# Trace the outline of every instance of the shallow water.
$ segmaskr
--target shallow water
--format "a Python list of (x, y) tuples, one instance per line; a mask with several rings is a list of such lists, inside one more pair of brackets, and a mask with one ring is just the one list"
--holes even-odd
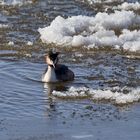
[[(113, 50), (109, 48), (94, 49), (63, 47), (59, 48), (59, 46), (52, 44), (45, 44), (41, 42), (38, 30), (39, 27), (43, 28), (50, 24), (56, 16), (60, 15), (64, 17), (79, 15), (93, 16), (99, 11), (104, 11), (105, 8), (94, 5), (90, 5), (86, 2), (82, 2), (71, 0), (66, 0), (62, 2), (61, 0), (46, 1), (40, 0), (35, 0), (28, 3), (21, 1), (17, 4), (13, 4), (11, 1), (7, 1), (6, 4), (0, 4), (0, 25), (6, 25), (1, 27), (0, 28), (0, 83), (0, 135), (3, 140), (13, 140), (17, 139), (26, 140), (32, 139), (39, 140), (50, 139), (55, 140), (62, 139), (82, 139), (87, 140), (98, 139), (102, 140), (106, 139), (113, 140), (123, 139), (129, 140), (131, 139), (138, 140), (140, 136), (139, 132), (140, 130), (140, 107), (139, 103), (140, 97), (140, 60), (138, 52), (125, 52), (122, 50)], [(73, 82), (54, 84), (41, 83), (41, 78), (42, 74), (47, 67), (44, 60), (45, 53), (52, 47), (61, 51), (60, 62), (69, 66), (74, 72), (76, 76)], [(117, 5), (113, 1), (109, 6), (112, 4)], [(94, 10), (93, 6), (97, 8)]]

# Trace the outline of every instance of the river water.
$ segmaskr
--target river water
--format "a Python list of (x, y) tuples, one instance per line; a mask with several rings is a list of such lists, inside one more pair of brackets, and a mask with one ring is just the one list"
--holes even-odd
[[(112, 8), (123, 3), (123, 1), (103, 1), (85, 0), (81, 1), (77, 0), (45, 0), (30, 0), (26, 1), (18, 0), (1, 0), (0, 3), (0, 86), (0, 136), (2, 140), (28, 140), (32, 139), (37, 140), (61, 140), (65, 139), (70, 140), (80, 139), (85, 140), (116, 140), (120, 139), (127, 140), (138, 140), (140, 136), (140, 106), (139, 102), (140, 98), (140, 51), (138, 33), (140, 28), (138, 24), (132, 25), (131, 21), (129, 27), (114, 24), (114, 22), (108, 23), (106, 20), (99, 25), (105, 27), (105, 31), (108, 30), (108, 24), (112, 26), (111, 30), (118, 34), (126, 29), (131, 31), (136, 30), (136, 32), (129, 35), (133, 37), (129, 41), (126, 39), (122, 41), (125, 44), (121, 44), (117, 39), (116, 44), (110, 40), (108, 33), (105, 32), (104, 40), (98, 42), (100, 35), (97, 36), (97, 42), (88, 39), (81, 44), (75, 45), (77, 42), (73, 45), (73, 41), (67, 42), (71, 39), (75, 39), (74, 36), (78, 37), (81, 36), (88, 38), (92, 33), (84, 28), (85, 32), (77, 32), (72, 35), (68, 33), (70, 28), (64, 29), (62, 24), (66, 21), (66, 26), (75, 28), (75, 30), (79, 30), (79, 27), (76, 27), (77, 23), (84, 23), (84, 27), (88, 27), (87, 21), (101, 12), (108, 12), (107, 17), (114, 12)], [(71, 82), (54, 84), (42, 83), (41, 77), (47, 66), (45, 63), (44, 57), (48, 50), (53, 48), (60, 51), (60, 62), (67, 65), (75, 74), (75, 80)], [(46, 26), (51, 27), (46, 31), (50, 33), (55, 33), (56, 37), (63, 37), (58, 39), (55, 38), (52, 40), (47, 36), (44, 41), (41, 37), (43, 32), (39, 32), (38, 28), (45, 30)], [(130, 9), (139, 17), (140, 9), (139, 5), (137, 9)], [(130, 45), (134, 48), (126, 49), (130, 41), (135, 41)], [(58, 27), (62, 27), (62, 31), (57, 31)], [(65, 35), (71, 38), (65, 41)], [(75, 24), (75, 17), (78, 17), (79, 21), (77, 20)], [(106, 43), (106, 36), (108, 40), (110, 44)], [(135, 19), (137, 24), (140, 21)], [(79, 18), (78, 15), (85, 16)], [(69, 18), (73, 17), (72, 22)], [(137, 1), (128, 1), (132, 3)], [(89, 19), (85, 22), (85, 18)], [(63, 23), (62, 20), (60, 17), (63, 17)], [(114, 25), (117, 26), (114, 30)], [(54, 25), (59, 26), (55, 28)], [(83, 26), (80, 24), (81, 29)], [(64, 40), (59, 42), (60, 39)], [(95, 44), (92, 46), (93, 41)], [(51, 26), (49, 25), (55, 23)]]

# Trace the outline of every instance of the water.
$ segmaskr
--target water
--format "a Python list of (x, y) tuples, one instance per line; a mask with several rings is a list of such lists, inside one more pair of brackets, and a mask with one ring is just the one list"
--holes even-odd
[[(3, 140), (13, 140), (17, 139), (26, 140), (33, 139), (38, 140), (53, 139), (51, 140), (62, 139), (82, 139), (87, 140), (98, 139), (102, 140), (106, 139), (113, 140), (118, 139), (129, 140), (131, 139), (138, 140), (140, 136), (139, 132), (140, 130), (140, 107), (139, 103), (140, 97), (140, 62), (139, 51), (135, 52), (119, 50), (115, 50), (109, 47), (105, 48), (99, 48), (89, 49), (82, 47), (57, 46), (56, 44), (50, 44), (42, 43), (38, 29), (48, 26), (58, 15), (66, 18), (70, 16), (83, 15), (93, 17), (100, 11), (105, 11), (106, 7), (101, 4), (90, 5), (87, 1), (83, 2), (76, 0), (66, 0), (62, 2), (61, 0), (45, 1), (41, 0), (29, 1), (1, 1), (0, 3), (0, 59), (0, 135)], [(42, 83), (41, 78), (42, 74), (47, 67), (44, 60), (44, 56), (48, 50), (53, 47), (61, 51), (60, 62), (69, 66), (69, 68), (73, 70), (76, 76), (74, 81), (65, 83), (53, 84)], [(110, 7), (118, 4), (115, 1), (111, 3), (106, 3), (104, 4)], [(135, 13), (139, 13), (138, 9)], [(132, 27), (136, 29), (140, 27)]]

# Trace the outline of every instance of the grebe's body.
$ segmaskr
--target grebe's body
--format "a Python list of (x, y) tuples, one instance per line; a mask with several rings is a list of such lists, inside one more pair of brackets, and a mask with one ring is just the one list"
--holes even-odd
[(42, 81), (45, 82), (53, 82), (66, 81), (70, 81), (74, 80), (74, 73), (69, 69), (68, 68), (68, 67), (64, 65), (58, 64), (58, 54), (60, 53), (53, 53), (51, 50), (46, 57), (46, 62), (48, 65), (48, 67), (42, 77)]

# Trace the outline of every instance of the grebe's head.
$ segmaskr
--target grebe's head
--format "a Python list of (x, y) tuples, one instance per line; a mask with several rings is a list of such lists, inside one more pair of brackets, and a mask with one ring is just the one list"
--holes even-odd
[(46, 62), (49, 66), (53, 66), (55, 69), (55, 67), (58, 62), (58, 58), (59, 52), (54, 52), (51, 50), (50, 50), (47, 55), (46, 58)]

